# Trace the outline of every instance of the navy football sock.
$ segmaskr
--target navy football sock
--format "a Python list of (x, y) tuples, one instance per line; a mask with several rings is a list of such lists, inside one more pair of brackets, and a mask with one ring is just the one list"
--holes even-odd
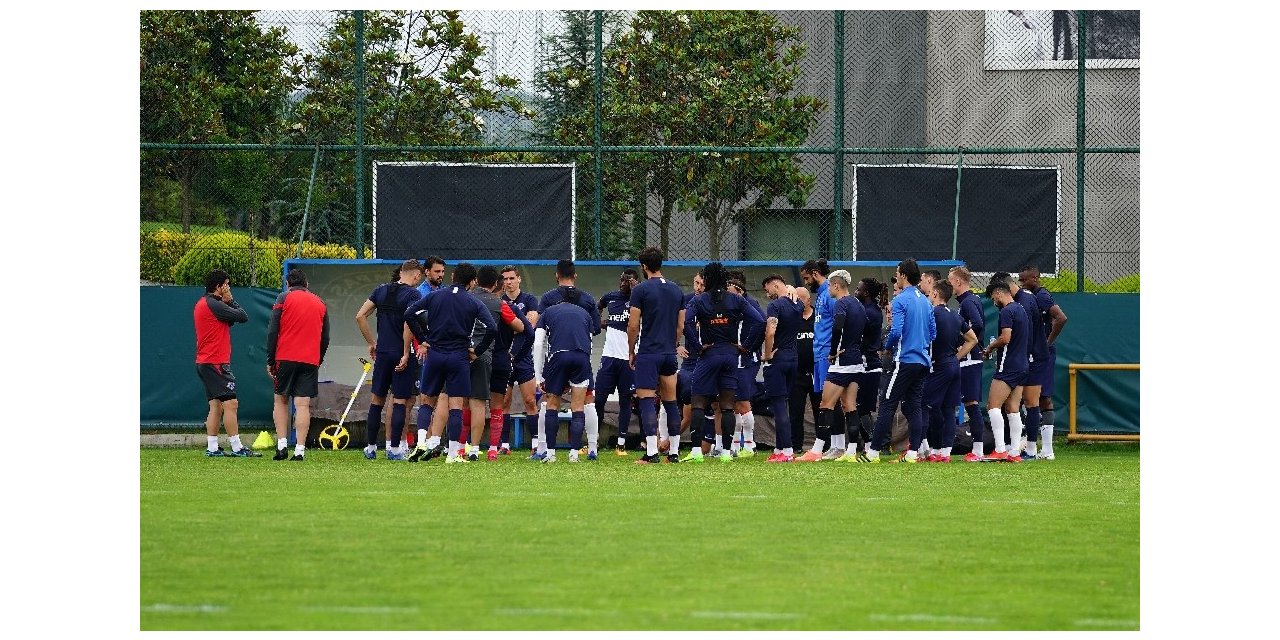
[(367, 418), (366, 445), (372, 445), (376, 447), (379, 433), (382, 427), (382, 419), (383, 405), (370, 404)]
[(397, 448), (401, 445), (406, 419), (406, 408), (404, 404), (394, 404), (392, 408), (392, 418), (391, 425), (392, 435), (391, 439), (393, 447)]

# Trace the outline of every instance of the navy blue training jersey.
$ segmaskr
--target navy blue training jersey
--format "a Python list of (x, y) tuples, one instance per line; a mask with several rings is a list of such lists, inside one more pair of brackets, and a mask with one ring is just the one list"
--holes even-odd
[(501, 297), (508, 305), (525, 326), (525, 331), (514, 336), (510, 349), (513, 361), (518, 361), (531, 353), (533, 342), (533, 327), (526, 315), (529, 311), (538, 311), (538, 300), (532, 294), (523, 291), (513, 300), (503, 293)]
[[(415, 319), (408, 323), (420, 342), (425, 342), (435, 351), (446, 352), (463, 351), (474, 347), (477, 354), (481, 354), (497, 337), (497, 325), (486, 305), (459, 284), (440, 289), (412, 304), (405, 315)], [(483, 336), (478, 343), (472, 343), (472, 334), (478, 324), (484, 326)]]
[[(759, 354), (763, 344), (764, 325), (744, 324), (741, 328), (740, 334), (741, 344), (751, 352), (751, 357), (744, 355), (744, 360), (739, 366), (744, 366)], [(764, 316), (764, 311), (753, 296), (743, 295), (749, 306), (753, 308), (762, 319)]]
[(956, 353), (964, 341), (963, 335), (968, 328), (964, 323), (958, 312), (952, 311), (945, 305), (936, 305), (933, 310), (937, 327), (937, 335), (932, 344), (932, 361), (934, 365), (939, 365), (957, 361)]
[(377, 313), (377, 330), (376, 349), (378, 353), (400, 355), (403, 351), (403, 332), (405, 311), (422, 296), (416, 288), (398, 282), (382, 284), (373, 291), (368, 299), (376, 305)]
[(797, 345), (797, 336), (804, 329), (803, 310), (803, 304), (799, 302), (793, 302), (788, 296), (783, 296), (769, 302), (767, 309), (767, 318), (778, 318), (773, 340), (773, 348), (780, 354), (787, 352), (795, 352)]
[(883, 311), (875, 298), (862, 303), (866, 319), (861, 340), (860, 347), (865, 363), (866, 371), (874, 371), (883, 368), (880, 352), (882, 347), (884, 322)]
[(686, 294), (685, 299), (685, 309), (686, 313), (683, 334), (685, 347), (689, 355), (681, 364), (682, 369), (692, 369), (696, 364), (700, 355), (702, 343), (698, 334), (698, 329), (692, 305), (693, 301), (697, 294)]
[(703, 355), (720, 354), (738, 354), (737, 347), (741, 325), (745, 323), (763, 326), (764, 319), (743, 297), (721, 290), (719, 302), (714, 301), (715, 292), (705, 292), (696, 297), (691, 303), (690, 308), (695, 317), (699, 341), (705, 350)]
[(564, 351), (578, 351), (591, 356), (591, 332), (593, 328), (590, 314), (577, 305), (567, 304), (556, 304), (543, 311), (540, 316), (537, 327), (546, 329), (548, 354)]
[[(854, 373), (864, 364), (861, 348), (867, 318), (864, 304), (854, 296), (846, 295), (833, 302), (833, 322), (832, 335), (834, 351), (841, 352), (835, 364), (830, 366), (829, 371), (835, 373)], [(837, 327), (839, 331), (839, 340), (835, 343)]]
[(1034, 292), (1037, 305), (1041, 315), (1041, 319), (1046, 339), (1052, 331), (1052, 324), (1053, 320), (1050, 314), (1050, 310), (1056, 303), (1051, 293), (1043, 287)]
[(616, 290), (607, 293), (599, 300), (598, 305), (606, 314), (605, 328), (612, 328), (626, 333), (628, 327), (630, 312), (630, 299), (622, 294), (620, 290)]
[(1012, 301), (1000, 310), (998, 326), (1001, 332), (1006, 328), (1011, 328), (1011, 339), (1009, 344), (997, 349), (995, 364), (997, 373), (1025, 371), (1028, 369), (1028, 340), (1031, 330), (1024, 306)]
[(641, 313), (640, 319), (641, 325), (637, 354), (675, 354), (677, 333), (683, 328), (678, 326), (678, 315), (682, 308), (683, 292), (677, 284), (663, 277), (648, 278), (634, 287), (630, 299), (632, 309), (638, 309)]
[[(980, 341), (985, 333), (985, 319), (981, 300), (979, 296), (966, 289), (956, 296), (959, 306), (959, 314), (961, 318), (973, 331)], [(981, 361), (981, 350), (976, 347), (965, 357), (964, 361)]]
[(577, 305), (587, 311), (592, 320), (592, 328), (591, 335), (598, 335), (601, 330), (599, 322), (599, 312), (594, 298), (587, 292), (572, 286), (560, 286), (545, 292), (539, 301), (539, 312), (543, 313), (553, 305), (566, 301), (566, 294), (575, 290), (578, 294)]
[(1030, 329), (1028, 347), (1029, 359), (1040, 363), (1048, 358), (1048, 352), (1047, 333), (1043, 322), (1044, 317), (1039, 308), (1035, 295), (1031, 292), (1024, 288), (1019, 288), (1018, 293), (1014, 295), (1014, 300), (1023, 307), (1027, 315)]

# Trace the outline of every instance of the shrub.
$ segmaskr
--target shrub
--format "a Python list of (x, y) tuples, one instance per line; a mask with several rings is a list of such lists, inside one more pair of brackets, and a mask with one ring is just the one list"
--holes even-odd
[(154, 282), (174, 282), (174, 268), (181, 258), (189, 251), (195, 240), (195, 236), (161, 228), (150, 232), (140, 232), (140, 279)]
[(205, 277), (212, 269), (222, 269), (230, 275), (233, 286), (251, 286), (253, 271), (256, 267), (256, 287), (279, 288), (281, 284), (281, 263), (265, 241), (255, 240), (250, 248), (250, 236), (228, 232), (199, 237), (174, 268), (174, 280), (177, 284), (203, 286)]
[[(1140, 274), (1130, 274), (1116, 279), (1104, 285), (1100, 285), (1086, 277), (1084, 281), (1084, 291), (1097, 293), (1101, 292), (1110, 293), (1140, 293)], [(1063, 270), (1055, 277), (1041, 277), (1041, 285), (1053, 293), (1066, 292), (1075, 292), (1077, 285), (1077, 273), (1067, 270)]]
[[(1076, 273), (1069, 270), (1061, 270), (1056, 277), (1041, 277), (1041, 285), (1052, 293), (1069, 292), (1076, 292), (1078, 283)], [(1095, 292), (1099, 290), (1099, 286), (1087, 277), (1084, 280), (1084, 290), (1087, 292)]]
[[(357, 259), (356, 250), (352, 246), (334, 243), (324, 244), (304, 243), (301, 257), (308, 259)], [(286, 260), (294, 257), (297, 251), (297, 242), (287, 242), (273, 238), (269, 242), (272, 250), (281, 264)], [(369, 258), (372, 254), (371, 247), (366, 247), (364, 251), (364, 257)]]
[(1118, 278), (1100, 288), (1101, 291), (1113, 293), (1140, 293), (1140, 274), (1131, 274)]

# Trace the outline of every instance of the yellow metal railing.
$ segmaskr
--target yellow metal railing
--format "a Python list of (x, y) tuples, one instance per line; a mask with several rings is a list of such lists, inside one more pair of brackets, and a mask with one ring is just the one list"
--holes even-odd
[(1092, 364), (1085, 363), (1070, 363), (1068, 366), (1069, 380), (1069, 431), (1067, 437), (1067, 441), (1140, 441), (1140, 434), (1085, 434), (1077, 433), (1077, 372), (1083, 370), (1140, 370), (1140, 365), (1135, 363)]

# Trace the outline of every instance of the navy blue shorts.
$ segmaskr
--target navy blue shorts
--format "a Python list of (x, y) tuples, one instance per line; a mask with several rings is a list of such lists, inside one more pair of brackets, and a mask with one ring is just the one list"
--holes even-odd
[(428, 396), (438, 396), (442, 389), (452, 398), (468, 398), (471, 394), (471, 365), (468, 351), (441, 352), (434, 349), (429, 352), (422, 370), (420, 388), (422, 394)]
[(882, 374), (881, 370), (872, 372), (863, 372), (854, 374), (858, 387), (856, 399), (857, 410), (861, 411), (874, 412), (877, 406), (878, 395)]
[(597, 383), (596, 388), (607, 397), (616, 390), (619, 394), (620, 399), (633, 395), (635, 390), (634, 379), (634, 372), (630, 367), (629, 360), (611, 357), (601, 357), (599, 370), (596, 375)]
[(1026, 384), (1028, 377), (1028, 373), (1025, 369), (1021, 371), (995, 373), (992, 378), (1006, 383), (1010, 388), (1015, 388)]
[(741, 401), (749, 401), (755, 396), (757, 384), (756, 378), (760, 368), (760, 363), (756, 361), (744, 367), (737, 368), (737, 399)]
[(982, 370), (983, 366), (979, 364), (960, 367), (960, 387), (962, 399), (965, 403), (974, 402), (981, 402), (982, 394)]
[(1056, 349), (1053, 345), (1049, 345), (1049, 357), (1041, 374), (1040, 381), (1041, 387), (1041, 397), (1052, 397), (1055, 387), (1055, 377)]
[(783, 397), (789, 397), (791, 389), (797, 376), (798, 368), (798, 358), (794, 351), (786, 352), (780, 352), (774, 355), (773, 359), (763, 365), (764, 377), (764, 384), (766, 396), (770, 398)]
[(952, 409), (961, 403), (960, 380), (960, 369), (957, 361), (939, 364), (935, 363), (933, 372), (926, 377), (924, 385), (923, 398), (923, 404), (928, 407), (940, 407), (945, 410)]
[(637, 354), (635, 359), (636, 365), (634, 371), (634, 384), (636, 389), (644, 389), (657, 390), (659, 377), (675, 375), (678, 369), (678, 361), (675, 353), (669, 354)]
[(1052, 373), (1051, 361), (1046, 360), (1030, 362), (1028, 366), (1028, 375), (1026, 384), (1030, 386), (1043, 386), (1043, 381), (1047, 375), (1051, 377)]
[(829, 383), (843, 388), (847, 388), (849, 384), (857, 382), (858, 373), (828, 373), (825, 383)]
[(689, 362), (686, 360), (677, 372), (677, 400), (678, 404), (685, 405), (691, 404), (692, 396), (692, 382), (696, 365), (696, 360), (693, 366), (684, 366)]
[(718, 353), (716, 354), (704, 354), (699, 358), (693, 375), (692, 394), (696, 396), (717, 397), (721, 390), (731, 390), (736, 392), (738, 387), (737, 364), (738, 357), (737, 353)]
[(513, 386), (518, 386), (535, 379), (535, 374), (532, 361), (532, 356), (530, 355), (513, 362), (509, 383)]
[(544, 377), (543, 388), (546, 393), (558, 396), (569, 390), (570, 386), (587, 387), (592, 380), (590, 360), (590, 355), (578, 351), (560, 351), (553, 354), (547, 362), (544, 371)]
[(420, 371), (416, 357), (410, 356), (408, 365), (403, 372), (395, 372), (395, 366), (399, 363), (400, 353), (383, 353), (379, 352), (373, 363), (372, 372), (372, 394), (386, 398), (389, 389), (394, 398), (405, 399), (415, 394)]
[(488, 385), (490, 393), (503, 394), (507, 391), (509, 381), (511, 377), (512, 373), (510, 369), (501, 369), (494, 368), (491, 372), (490, 380)]

